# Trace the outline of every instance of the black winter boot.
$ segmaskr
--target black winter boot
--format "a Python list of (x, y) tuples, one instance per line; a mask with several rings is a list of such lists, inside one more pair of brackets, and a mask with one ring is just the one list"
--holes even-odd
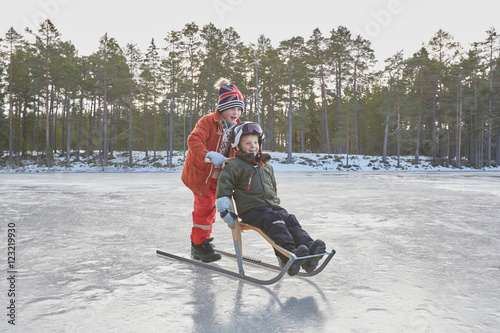
[[(305, 259), (300, 260), (299, 258), (299, 260), (295, 260), (290, 267), (287, 272), (290, 276), (294, 276), (295, 275), (299, 272), (300, 268), (303, 263)], [(294, 250), (288, 250), (293, 253), (298, 257), (308, 256), (309, 252), (308, 248), (304, 245), (302, 245), (300, 246)], [(282, 254), (276, 251), (275, 251), (278, 258), (279, 263), (282, 268), (285, 266), (288, 261), (288, 258)]]
[[(302, 268), (308, 273), (310, 273), (314, 271), (317, 267), (319, 262), (323, 257), (324, 256), (319, 256), (307, 259), (306, 259), (304, 263), (302, 264)], [(321, 253), (325, 253), (326, 249), (325, 243), (322, 240), (318, 239), (313, 242), (313, 243), (309, 248), (309, 255), (319, 254)]]
[(212, 262), (221, 259), (221, 255), (217, 253), (215, 253), (213, 249), (214, 245), (209, 243), (214, 239), (212, 238), (208, 238), (210, 239), (206, 239), (200, 244), (198, 245), (194, 244), (191, 240), (191, 254), (194, 259), (200, 260), (203, 262)]

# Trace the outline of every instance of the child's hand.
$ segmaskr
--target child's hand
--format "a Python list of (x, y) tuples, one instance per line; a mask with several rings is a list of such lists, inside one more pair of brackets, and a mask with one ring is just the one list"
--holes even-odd
[(212, 164), (217, 165), (222, 165), (225, 161), (226, 157), (223, 155), (219, 153), (214, 151), (211, 151), (206, 154), (205, 158), (209, 158), (210, 159)]
[(221, 212), (220, 214), (224, 221), (225, 221), (229, 228), (234, 229), (235, 227), (235, 223), (234, 218), (238, 216), (233, 212), (231, 211), (227, 211), (225, 212)]
[(219, 214), (232, 230), (235, 226), (235, 223), (234, 218), (237, 218), (237, 215), (233, 212), (231, 210), (231, 199), (228, 197), (222, 197), (218, 199), (217, 198), (216, 205), (217, 211), (221, 213)]

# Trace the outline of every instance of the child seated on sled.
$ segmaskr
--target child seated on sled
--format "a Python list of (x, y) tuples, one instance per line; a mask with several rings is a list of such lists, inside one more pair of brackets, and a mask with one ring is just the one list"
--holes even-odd
[[(220, 173), (216, 195), (217, 199), (216, 206), (222, 217), (231, 229), (236, 225), (232, 217), (236, 215), (231, 210), (231, 197), (234, 198), (240, 219), (245, 223), (261, 229), (278, 245), (300, 257), (316, 254), (325, 253), (325, 243), (321, 240), (313, 240), (301, 226), (295, 216), (289, 213), (279, 205), (280, 201), (277, 195), (276, 181), (273, 169), (269, 162), (270, 156), (261, 152), (262, 142), (264, 138), (263, 132), (258, 123), (246, 122), (235, 127), (230, 138), (232, 148), (236, 149), (236, 157), (227, 163)], [(301, 266), (307, 273), (315, 270), (322, 255), (307, 259), (295, 260), (288, 270), (289, 275), (296, 275), (299, 271)], [(275, 250), (277, 257), (283, 267), (286, 263), (288, 258)]]

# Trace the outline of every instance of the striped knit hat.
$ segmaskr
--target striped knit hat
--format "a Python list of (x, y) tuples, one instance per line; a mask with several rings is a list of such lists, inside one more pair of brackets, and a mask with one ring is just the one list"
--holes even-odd
[(240, 107), (244, 112), (244, 104), (243, 97), (241, 93), (235, 85), (230, 85), (230, 81), (224, 78), (220, 78), (214, 86), (219, 89), (219, 96), (217, 109), (221, 112), (234, 107)]

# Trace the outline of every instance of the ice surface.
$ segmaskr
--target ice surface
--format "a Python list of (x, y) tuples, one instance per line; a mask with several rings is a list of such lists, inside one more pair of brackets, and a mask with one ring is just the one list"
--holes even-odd
[[(2, 223), (2, 253), (4, 272), (0, 284), (0, 292), (3, 310), (0, 331), (35, 332), (416, 332), (497, 332), (500, 325), (500, 173), (492, 172), (277, 172), (278, 191), (283, 207), (295, 215), (313, 238), (320, 238), (337, 251), (329, 266), (319, 275), (308, 279), (288, 276), (272, 286), (259, 286), (185, 263), (157, 256), (157, 249), (189, 258), (192, 194), (180, 181), (180, 173), (74, 173), (0, 174), (0, 215)], [(7, 323), (7, 254), (6, 235), (8, 222), (15, 222), (17, 235), (16, 258), (17, 271), (16, 294), (17, 315), (15, 329)], [(248, 231), (243, 234), (243, 250), (245, 254), (276, 264), (271, 248), (257, 234)], [(230, 231), (222, 220), (217, 220), (213, 234), (217, 248), (233, 251)], [(271, 278), (276, 273), (246, 264), (246, 274), (262, 278)], [(237, 271), (236, 262), (228, 257), (213, 265)]]

